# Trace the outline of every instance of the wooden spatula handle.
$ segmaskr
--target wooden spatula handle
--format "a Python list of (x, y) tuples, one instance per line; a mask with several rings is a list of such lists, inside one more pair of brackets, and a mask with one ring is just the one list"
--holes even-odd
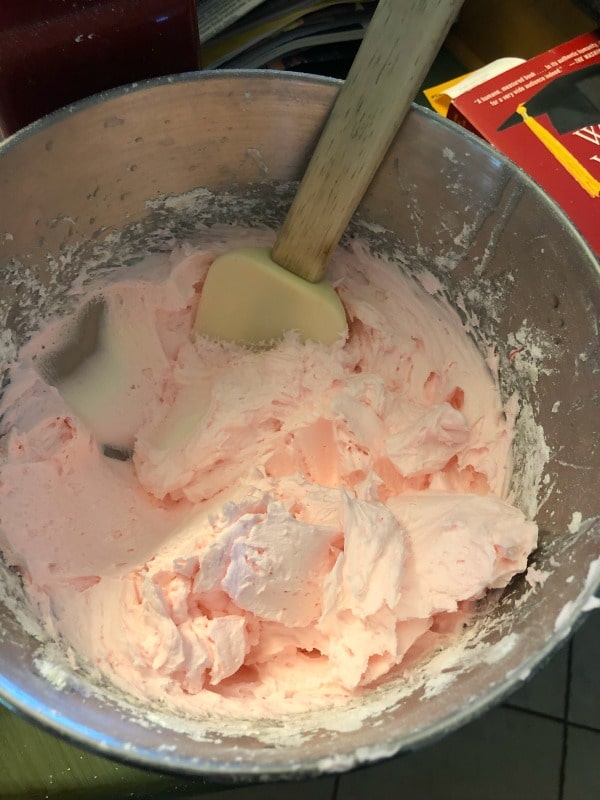
[(329, 257), (371, 181), (448, 31), (463, 0), (379, 0), (378, 6), (316, 148), (273, 250), (273, 260), (308, 281), (317, 282), (322, 278)]

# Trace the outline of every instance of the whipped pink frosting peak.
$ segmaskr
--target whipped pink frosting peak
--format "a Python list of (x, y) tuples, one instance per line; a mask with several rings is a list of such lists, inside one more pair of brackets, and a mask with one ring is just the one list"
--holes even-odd
[[(100, 289), (104, 307), (98, 350), (73, 373), (51, 387), (37, 370), (36, 355), (60, 344), (61, 326), (54, 322), (27, 345), (3, 399), (0, 462), (1, 540), (6, 559), (20, 567), (49, 627), (126, 691), (188, 713), (217, 711), (246, 717), (287, 713), (339, 702), (385, 676), (425, 642), (441, 642), (462, 609), (523, 570), (537, 537), (536, 526), (504, 500), (510, 478), (513, 411), (502, 403), (494, 378), (451, 307), (430, 295), (394, 265), (372, 257), (361, 247), (335, 253), (330, 273), (348, 314), (350, 336), (332, 347), (300, 342), (293, 331), (271, 349), (256, 351), (194, 337), (191, 329), (199, 291), (213, 256), (228, 245), (224, 242), (205, 252), (188, 249), (124, 275)], [(132, 461), (116, 461), (103, 455), (105, 445), (134, 448)]]

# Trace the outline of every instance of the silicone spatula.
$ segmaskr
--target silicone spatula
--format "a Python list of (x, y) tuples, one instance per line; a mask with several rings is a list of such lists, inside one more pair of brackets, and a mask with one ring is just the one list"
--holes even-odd
[(197, 332), (214, 338), (254, 345), (278, 339), (288, 330), (298, 330), (303, 338), (331, 344), (348, 331), (344, 309), (333, 287), (324, 278), (327, 262), (384, 156), (446, 34), (463, 0), (380, 0), (346, 80), (341, 89), (272, 251), (264, 248), (235, 248), (212, 262), (203, 288), (195, 325)]

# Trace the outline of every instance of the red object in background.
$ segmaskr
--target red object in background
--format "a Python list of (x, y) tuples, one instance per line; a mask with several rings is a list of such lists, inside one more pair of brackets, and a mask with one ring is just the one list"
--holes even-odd
[(600, 30), (579, 36), (502, 73), (453, 99), (447, 117), (481, 136), (521, 167), (560, 205), (600, 259)]
[(138, 80), (197, 69), (199, 65), (199, 40), (195, 0), (0, 0), (0, 130), (5, 136), (53, 110), (94, 93)]

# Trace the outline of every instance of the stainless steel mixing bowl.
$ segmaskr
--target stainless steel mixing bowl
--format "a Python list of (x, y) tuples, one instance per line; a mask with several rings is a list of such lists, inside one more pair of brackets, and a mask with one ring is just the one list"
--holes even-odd
[[(400, 675), (359, 702), (333, 731), (308, 715), (283, 726), (276, 719), (234, 731), (161, 717), (159, 712), (130, 704), (106, 683), (73, 668), (38, 637), (16, 577), (3, 569), (4, 602), (0, 606), (0, 691), (7, 705), (74, 741), (137, 764), (220, 777), (273, 777), (341, 770), (419, 746), (456, 728), (515, 688), (569, 634), (598, 583), (600, 555), (598, 409), (600, 278), (598, 263), (565, 217), (522, 172), (479, 140), (425, 110), (413, 108), (360, 208), (350, 233), (366, 235), (376, 248), (398, 252), (401, 265), (418, 264), (436, 275), (497, 343), (505, 392), (518, 384), (528, 396), (551, 453), (541, 483), (537, 518), (542, 534), (534, 565), (548, 573), (544, 587), (532, 590), (521, 576), (500, 596), (494, 595), (458, 661), (447, 666), (445, 691), (411, 685)], [(244, 199), (235, 206), (243, 224), (279, 223), (292, 191), (281, 183), (298, 178), (338, 88), (334, 81), (286, 74), (252, 72), (193, 75), (155, 81), (98, 96), (46, 118), (4, 142), (0, 148), (0, 340), (4, 366), (41, 317), (59, 308), (84, 259), (96, 258), (100, 271), (147, 248), (168, 248), (174, 239), (192, 235), (199, 222), (231, 221), (231, 204), (219, 194), (227, 191)], [(526, 507), (531, 456), (538, 443), (523, 429), (516, 459), (516, 498)], [(187, 199), (174, 197), (205, 186), (217, 194), (192, 193)], [(368, 721), (356, 722), (367, 704)], [(289, 726), (297, 728), (295, 737), (283, 735)]]

